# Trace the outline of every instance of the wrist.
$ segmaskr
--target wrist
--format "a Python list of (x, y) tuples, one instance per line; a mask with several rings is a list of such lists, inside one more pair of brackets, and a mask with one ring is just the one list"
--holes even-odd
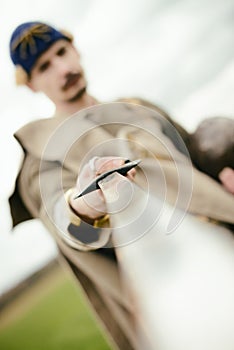
[[(74, 197), (76, 192), (76, 188), (71, 188), (65, 192), (65, 199), (68, 207), (68, 211), (70, 220), (74, 225), (79, 226), (82, 220), (95, 227), (109, 227), (109, 215), (107, 214), (98, 212), (87, 205), (83, 198), (81, 198), (74, 200), (73, 197)], [(88, 211), (89, 215), (86, 215)]]
[(71, 199), (73, 195), (74, 191), (74, 188), (70, 188), (65, 192), (64, 197), (67, 204), (67, 212), (70, 220), (72, 224), (76, 225), (74, 226), (79, 226), (81, 222), (81, 219), (77, 213), (74, 209), (71, 204)]

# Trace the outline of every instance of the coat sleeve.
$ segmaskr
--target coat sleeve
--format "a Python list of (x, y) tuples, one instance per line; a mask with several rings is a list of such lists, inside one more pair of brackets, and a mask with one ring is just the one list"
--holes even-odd
[(15, 183), (15, 187), (13, 192), (9, 198), (8, 200), (12, 221), (12, 228), (25, 221), (33, 219), (32, 215), (25, 205), (23, 201), (19, 192), (19, 181), (20, 173), (17, 178)]
[[(110, 237), (111, 232), (110, 228), (97, 228), (90, 225), (81, 220), (80, 226), (74, 225), (70, 219), (68, 206), (65, 200), (64, 194), (70, 187), (74, 186), (76, 178), (74, 174), (66, 168), (62, 167), (60, 163), (56, 161), (41, 161), (30, 154), (26, 154), (20, 173), (19, 173), (17, 186), (18, 196), (25, 208), (30, 218), (40, 218), (47, 228), (53, 226), (53, 232), (55, 232), (69, 245), (79, 250), (86, 251), (98, 249), (107, 245)], [(48, 221), (50, 222), (48, 226)]]

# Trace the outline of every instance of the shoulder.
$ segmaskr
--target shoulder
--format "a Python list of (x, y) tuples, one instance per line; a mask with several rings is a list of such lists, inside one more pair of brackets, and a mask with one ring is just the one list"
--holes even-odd
[(23, 126), (14, 133), (14, 136), (20, 144), (24, 151), (34, 154), (38, 157), (43, 148), (51, 133), (58, 124), (57, 119), (52, 117), (50, 118), (38, 119), (34, 121), (28, 123)]
[(14, 135), (18, 141), (20, 141), (24, 139), (24, 137), (26, 137), (32, 132), (36, 131), (38, 127), (42, 122), (43, 119), (37, 119), (37, 120), (29, 122), (30, 123), (25, 124), (17, 130), (15, 131)]
[(155, 111), (159, 113), (162, 116), (169, 120), (171, 120), (171, 119), (168, 113), (162, 107), (157, 104), (155, 104), (148, 100), (138, 97), (128, 97), (126, 98), (120, 98), (116, 101), (119, 102), (131, 103), (133, 104), (142, 106)]
[[(190, 139), (191, 137), (189, 132), (185, 128), (172, 118), (169, 114), (164, 108), (145, 99), (138, 97), (130, 97), (126, 98), (119, 98), (116, 102), (124, 102), (142, 106), (149, 110), (154, 111), (154, 116), (158, 116), (161, 124), (162, 130), (170, 139), (175, 140), (177, 148), (181, 150), (184, 149), (184, 145), (181, 144), (184, 143), (186, 147), (190, 150)], [(182, 140), (179, 139), (182, 138)]]

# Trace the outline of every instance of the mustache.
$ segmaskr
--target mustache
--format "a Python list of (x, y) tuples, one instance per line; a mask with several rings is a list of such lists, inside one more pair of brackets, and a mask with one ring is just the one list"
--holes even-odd
[(62, 87), (62, 90), (65, 91), (72, 85), (75, 83), (81, 78), (82, 74), (79, 72), (77, 73), (71, 73), (67, 74), (65, 83), (64, 84)]

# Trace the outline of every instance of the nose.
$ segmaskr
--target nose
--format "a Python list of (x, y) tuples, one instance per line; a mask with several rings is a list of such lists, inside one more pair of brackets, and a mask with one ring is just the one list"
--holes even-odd
[(59, 76), (63, 77), (67, 75), (70, 71), (70, 69), (69, 65), (65, 60), (58, 57), (54, 61), (54, 66)]

